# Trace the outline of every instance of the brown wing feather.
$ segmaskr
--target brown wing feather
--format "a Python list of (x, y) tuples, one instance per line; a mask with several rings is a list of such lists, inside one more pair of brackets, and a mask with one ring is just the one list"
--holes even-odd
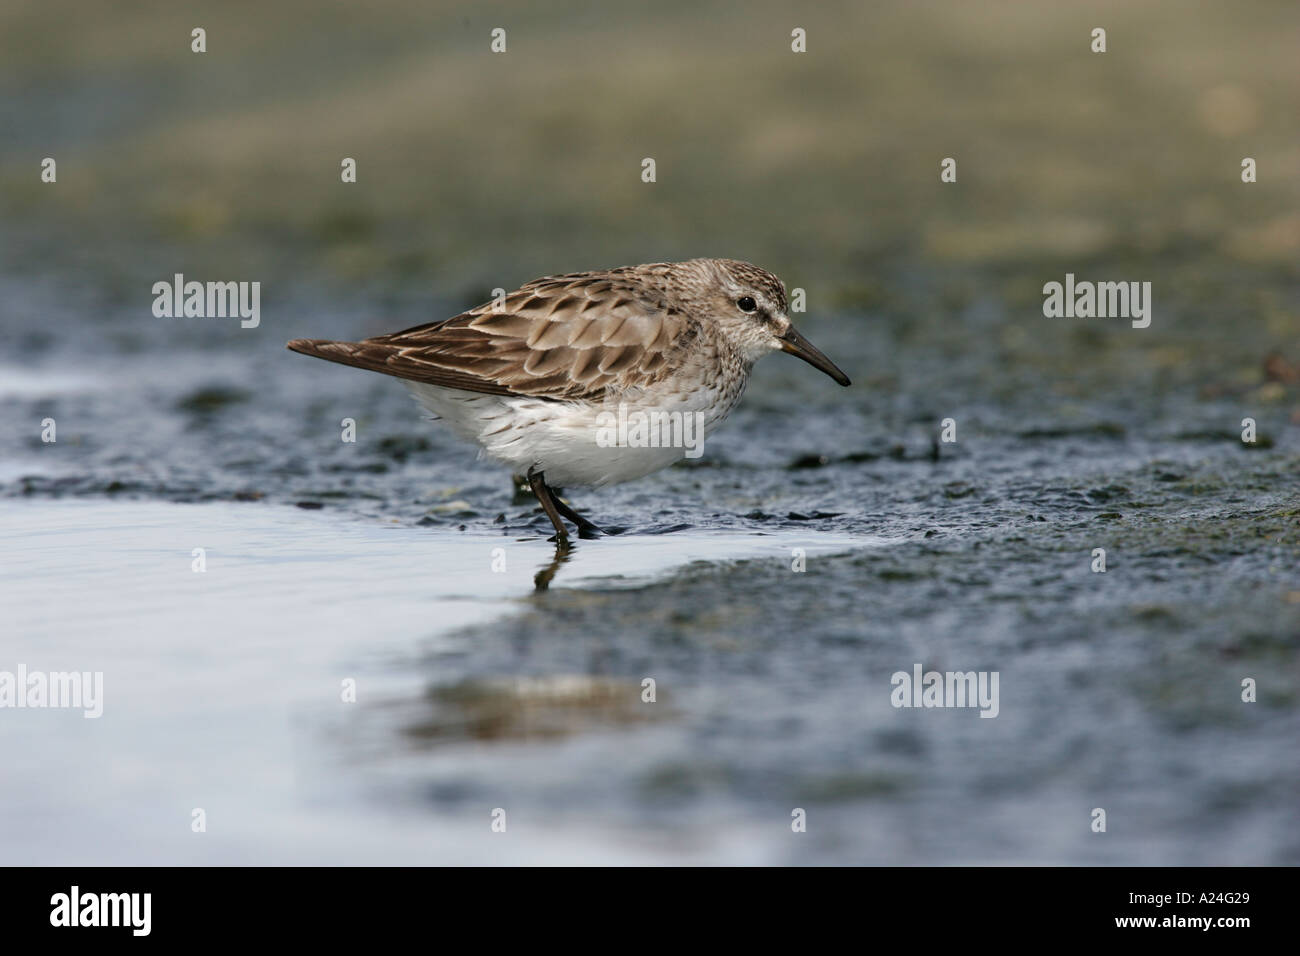
[(354, 343), (295, 339), (287, 346), (297, 352), (414, 381), (490, 394), (519, 395), (557, 399), (600, 398), (607, 390), (649, 385), (670, 373), (675, 366), (671, 359), (681, 339), (693, 337), (692, 321), (668, 302), (652, 298), (646, 287), (615, 272), (546, 277), (530, 283), (508, 296), (500, 309), (491, 302), (453, 318)]

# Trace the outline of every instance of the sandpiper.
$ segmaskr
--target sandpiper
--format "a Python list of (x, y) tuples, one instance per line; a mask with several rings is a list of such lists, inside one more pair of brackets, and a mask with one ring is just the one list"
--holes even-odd
[[(563, 543), (568, 539), (562, 516), (573, 522), (582, 538), (597, 537), (602, 531), (563, 502), (550, 487), (601, 486), (645, 476), (689, 455), (688, 426), (696, 422), (705, 436), (720, 424), (739, 400), (756, 359), (779, 349), (799, 357), (847, 387), (848, 377), (791, 325), (783, 283), (775, 276), (749, 263), (724, 259), (693, 259), (539, 278), (508, 294), (452, 318), (357, 342), (299, 339), (287, 343), (290, 350), (400, 378), (427, 410), (447, 422), (457, 435), (480, 446), (480, 453), (524, 475)], [(610, 426), (630, 420), (648, 426), (632, 442)]]

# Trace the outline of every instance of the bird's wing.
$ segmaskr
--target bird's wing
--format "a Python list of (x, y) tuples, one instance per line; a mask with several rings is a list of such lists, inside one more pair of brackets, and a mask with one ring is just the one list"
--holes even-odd
[(483, 393), (561, 399), (601, 398), (607, 390), (649, 385), (672, 370), (671, 356), (698, 332), (698, 324), (668, 302), (653, 297), (643, 285), (614, 273), (590, 273), (542, 278), (520, 288), (501, 303), (491, 302), (452, 318), (355, 343), (298, 339), (287, 344), (294, 351), (418, 382)]

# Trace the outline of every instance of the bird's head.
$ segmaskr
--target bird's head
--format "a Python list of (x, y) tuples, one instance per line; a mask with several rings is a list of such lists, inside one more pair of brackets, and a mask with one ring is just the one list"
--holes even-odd
[(691, 270), (694, 281), (685, 283), (689, 296), (703, 300), (693, 304), (698, 314), (709, 316), (727, 339), (750, 363), (777, 349), (797, 356), (825, 373), (841, 385), (848, 386), (851, 381), (834, 363), (795, 329), (787, 313), (788, 305), (784, 286), (776, 276), (749, 263), (725, 259), (696, 259), (681, 265)]

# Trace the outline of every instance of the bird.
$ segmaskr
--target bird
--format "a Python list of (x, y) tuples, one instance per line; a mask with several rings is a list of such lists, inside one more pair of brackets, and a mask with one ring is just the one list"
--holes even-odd
[(480, 454), (510, 468), (526, 481), (555, 529), (555, 541), (568, 544), (567, 518), (583, 539), (598, 538), (604, 530), (571, 508), (554, 490), (607, 485), (637, 479), (702, 451), (701, 443), (736, 407), (756, 360), (777, 350), (794, 355), (848, 387), (850, 379), (792, 325), (784, 283), (773, 274), (747, 262), (715, 257), (542, 277), (451, 318), (354, 342), (295, 338), (286, 344), (291, 351), (399, 378), (428, 413), (446, 422), (457, 436), (480, 447)]

